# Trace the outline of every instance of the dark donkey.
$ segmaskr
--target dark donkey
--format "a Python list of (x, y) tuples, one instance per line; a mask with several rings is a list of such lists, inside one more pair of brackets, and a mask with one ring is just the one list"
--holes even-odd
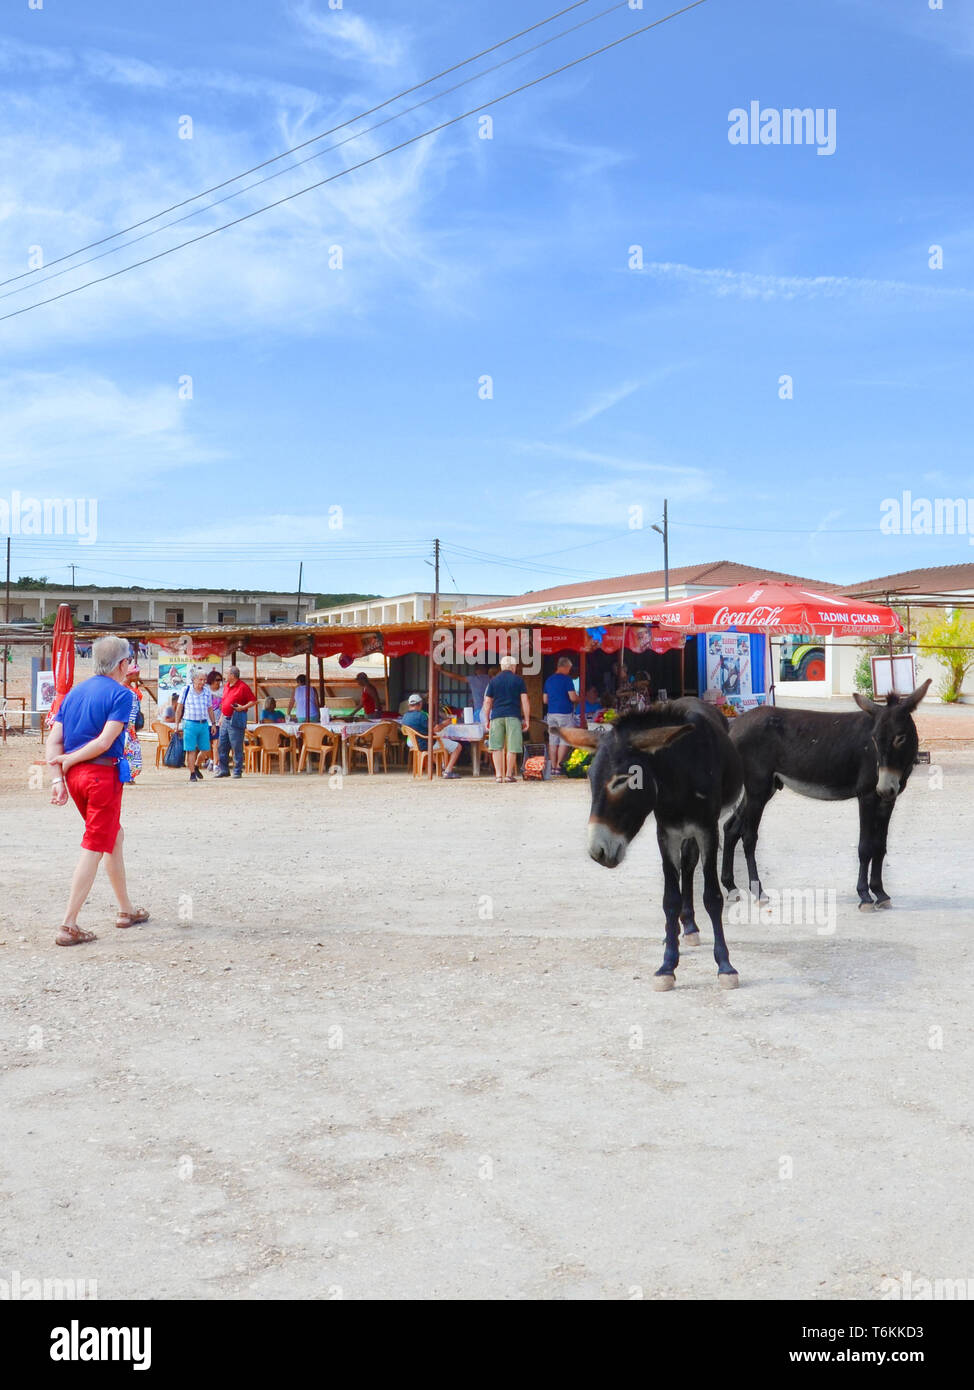
[(650, 712), (621, 717), (609, 732), (564, 728), (559, 733), (575, 745), (598, 749), (589, 771), (592, 794), (588, 840), (590, 857), (610, 869), (621, 864), (627, 848), (650, 814), (655, 814), (658, 842), (663, 862), (666, 941), (662, 966), (654, 975), (655, 989), (672, 989), (679, 960), (679, 927), (682, 904), (685, 945), (698, 945), (699, 933), (692, 915), (692, 879), (699, 857), (703, 859), (704, 905), (712, 921), (719, 985), (733, 989), (740, 981), (730, 962), (722, 925), (723, 902), (717, 869), (719, 815), (739, 798), (742, 785), (741, 761), (729, 737), (725, 717), (696, 699), (681, 699), (655, 706)]
[(759, 898), (763, 897), (755, 856), (759, 825), (765, 808), (774, 792), (785, 786), (806, 796), (824, 800), (858, 799), (860, 820), (858, 893), (861, 909), (886, 908), (892, 904), (881, 880), (889, 823), (897, 796), (904, 790), (917, 758), (918, 738), (912, 714), (929, 689), (929, 679), (907, 697), (888, 696), (885, 705), (855, 694), (861, 713), (829, 713), (767, 707), (752, 710), (734, 721), (730, 736), (744, 763), (745, 796), (724, 827), (722, 881), (727, 891), (734, 891), (734, 852), (739, 839), (743, 841), (751, 891)]

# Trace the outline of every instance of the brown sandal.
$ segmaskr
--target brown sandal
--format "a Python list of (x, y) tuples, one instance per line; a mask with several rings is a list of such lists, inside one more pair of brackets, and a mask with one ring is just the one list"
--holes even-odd
[(77, 927), (62, 926), (56, 938), (56, 944), (60, 946), (72, 946), (89, 943), (98, 939), (94, 933), (87, 932)]
[(139, 908), (131, 913), (118, 912), (114, 925), (118, 928), (126, 929), (144, 922), (148, 921), (150, 916), (149, 912), (143, 908)]

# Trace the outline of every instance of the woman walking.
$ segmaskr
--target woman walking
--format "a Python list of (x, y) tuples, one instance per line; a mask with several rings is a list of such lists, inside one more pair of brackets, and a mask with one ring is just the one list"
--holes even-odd
[(66, 911), (55, 943), (64, 947), (96, 941), (96, 934), (80, 929), (77, 918), (92, 888), (101, 859), (107, 855), (106, 870), (119, 907), (115, 925), (125, 929), (149, 919), (147, 910), (133, 907), (127, 888), (120, 821), (123, 782), (129, 775), (123, 753), (126, 729), (132, 712), (133, 692), (123, 683), (131, 661), (129, 643), (120, 637), (106, 636), (93, 642), (95, 675), (68, 692), (57, 712), (46, 743), (46, 761), (54, 772), (52, 802), (65, 805), (69, 794), (86, 822), (81, 854), (74, 871)]

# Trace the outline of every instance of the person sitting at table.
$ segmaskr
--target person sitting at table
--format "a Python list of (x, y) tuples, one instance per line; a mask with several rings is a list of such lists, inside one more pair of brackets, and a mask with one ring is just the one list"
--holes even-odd
[[(429, 723), (427, 714), (423, 707), (422, 695), (415, 693), (409, 696), (407, 713), (403, 715), (400, 724), (415, 731), (417, 743), (421, 751), (427, 751)], [(456, 779), (460, 776), (454, 770), (462, 748), (462, 742), (441, 736), (440, 742), (450, 755), (442, 775), (449, 779)], [(447, 720), (433, 728), (434, 735), (440, 735), (442, 731), (452, 726), (452, 720)]]
[(295, 689), (292, 693), (287, 710), (287, 718), (290, 719), (293, 710), (296, 719), (300, 722), (315, 722), (319, 720), (320, 712), (317, 696), (313, 686), (309, 685), (306, 675), (302, 674), (297, 677)]
[(174, 721), (176, 716), (176, 709), (178, 701), (177, 692), (171, 691), (169, 697), (169, 703), (163, 711), (161, 717), (163, 721), (170, 722)]
[(382, 706), (382, 698), (378, 690), (365, 672), (358, 672), (355, 678), (361, 688), (361, 699), (359, 704), (353, 711), (351, 716), (353, 719), (361, 713), (366, 718), (373, 718), (377, 716)]
[(280, 723), (285, 721), (285, 713), (276, 707), (276, 700), (274, 696), (268, 696), (263, 705), (260, 718), (260, 722), (269, 722)]
[(589, 720), (593, 719), (597, 714), (601, 713), (604, 707), (599, 698), (598, 690), (594, 684), (589, 684), (586, 689), (584, 706), (586, 719)]

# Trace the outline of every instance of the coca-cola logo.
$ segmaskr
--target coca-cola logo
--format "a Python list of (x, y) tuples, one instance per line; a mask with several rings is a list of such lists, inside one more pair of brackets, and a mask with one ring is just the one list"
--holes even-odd
[(780, 607), (757, 606), (752, 609), (745, 611), (733, 612), (726, 607), (720, 609), (715, 613), (713, 621), (714, 625), (733, 626), (744, 624), (760, 626), (772, 626), (777, 624), (784, 610)]

